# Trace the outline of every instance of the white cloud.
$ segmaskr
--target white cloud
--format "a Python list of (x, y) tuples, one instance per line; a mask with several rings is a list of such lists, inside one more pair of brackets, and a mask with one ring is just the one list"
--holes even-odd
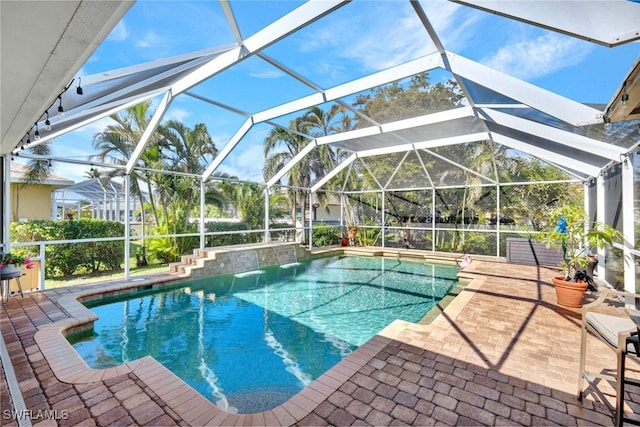
[(74, 133), (81, 134), (90, 134), (92, 138), (96, 133), (102, 132), (109, 125), (116, 124), (110, 117), (105, 117), (103, 118), (88, 124), (76, 130)]
[(144, 37), (137, 41), (136, 46), (143, 48), (148, 48), (157, 47), (162, 42), (162, 38), (157, 35), (153, 30), (148, 30), (144, 36)]
[(125, 24), (124, 20), (121, 20), (114, 28), (111, 32), (107, 38), (107, 40), (121, 42), (119, 41), (124, 41), (129, 37), (129, 32)]
[(264, 162), (264, 153), (262, 147), (250, 144), (245, 147), (236, 147), (219, 168), (217, 171), (229, 174), (229, 175), (236, 176), (240, 179), (257, 182), (264, 182), (262, 169)]
[(283, 73), (277, 70), (261, 70), (263, 71), (254, 72), (249, 74), (250, 76), (263, 79), (275, 79), (279, 78), (283, 76)]
[(548, 33), (535, 39), (519, 41), (501, 48), (492, 56), (484, 58), (480, 62), (490, 67), (516, 77), (526, 80), (538, 78), (552, 73), (561, 69), (573, 66), (583, 61), (592, 49), (578, 40), (552, 33)]
[[(372, 2), (369, 14), (355, 19), (351, 17), (333, 21), (330, 27), (310, 32), (300, 48), (302, 52), (320, 52), (325, 49), (331, 49), (330, 56), (335, 56), (359, 63), (367, 70), (380, 70), (438, 51), (410, 3), (390, 2)], [(473, 34), (469, 28), (476, 24), (481, 15), (467, 13), (466, 9), (447, 1), (428, 0), (422, 2), (423, 8), (446, 48), (451, 51), (457, 51)], [(340, 62), (315, 65), (316, 69), (324, 73), (340, 72)]]
[(170, 120), (174, 120), (178, 121), (183, 122), (185, 118), (189, 117), (192, 114), (188, 111), (183, 109), (176, 108), (172, 108), (167, 111), (167, 112), (163, 119), (163, 121)]

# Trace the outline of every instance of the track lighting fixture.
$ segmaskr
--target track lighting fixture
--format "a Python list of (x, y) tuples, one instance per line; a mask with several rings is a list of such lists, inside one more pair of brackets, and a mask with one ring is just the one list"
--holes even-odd
[(45, 121), (45, 130), (50, 131), (51, 129), (51, 124), (49, 118), (49, 113), (47, 109), (46, 113), (46, 117), (47, 117)]
[(81, 79), (79, 76), (78, 80), (79, 79), (78, 85), (76, 89), (76, 93), (79, 95), (83, 95), (83, 90), (81, 86)]
[(62, 105), (62, 101), (61, 96), (62, 95), (58, 96), (59, 101), (58, 112), (59, 117), (64, 118), (64, 109)]
[(35, 139), (36, 141), (40, 139), (40, 135), (38, 125), (36, 121), (35, 126), (35, 131), (34, 136), (35, 134)]

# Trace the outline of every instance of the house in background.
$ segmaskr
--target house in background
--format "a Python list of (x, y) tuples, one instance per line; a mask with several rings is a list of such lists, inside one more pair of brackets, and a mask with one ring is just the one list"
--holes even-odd
[(10, 222), (33, 220), (36, 219), (52, 219), (52, 195), (55, 190), (73, 185), (75, 181), (53, 174), (49, 174), (43, 181), (26, 185), (27, 179), (26, 178), (29, 168), (22, 164), (15, 162), (11, 162), (10, 175)]

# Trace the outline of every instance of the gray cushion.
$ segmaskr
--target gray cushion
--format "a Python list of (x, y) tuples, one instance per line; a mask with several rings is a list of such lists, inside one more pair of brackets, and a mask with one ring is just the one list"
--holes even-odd
[[(617, 349), (618, 344), (618, 332), (633, 330), (637, 327), (630, 318), (590, 312), (586, 316), (586, 322), (590, 325), (611, 345)], [(636, 353), (634, 346), (629, 344), (627, 351), (631, 353)]]

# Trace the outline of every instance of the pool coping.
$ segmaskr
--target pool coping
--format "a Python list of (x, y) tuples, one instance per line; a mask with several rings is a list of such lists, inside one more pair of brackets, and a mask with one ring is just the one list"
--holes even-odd
[(421, 332), (432, 328), (447, 328), (471, 299), (475, 291), (483, 285), (484, 279), (475, 277), (472, 272), (482, 261), (476, 261), (460, 273), (459, 277), (469, 281), (458, 296), (452, 300), (430, 324), (418, 324), (396, 320), (282, 405), (267, 411), (251, 414), (239, 414), (226, 411), (218, 407), (149, 355), (111, 368), (97, 369), (90, 368), (66, 339), (66, 335), (89, 328), (98, 317), (79, 301), (97, 298), (107, 294), (127, 293), (136, 288), (176, 284), (191, 279), (189, 275), (172, 273), (139, 277), (117, 283), (107, 282), (62, 294), (56, 302), (68, 313), (69, 317), (40, 327), (33, 337), (56, 377), (62, 382), (73, 384), (85, 384), (105, 380), (132, 373), (142, 380), (153, 392), (190, 425), (292, 425), (302, 420), (364, 366), (389, 343), (398, 339), (406, 331)]

